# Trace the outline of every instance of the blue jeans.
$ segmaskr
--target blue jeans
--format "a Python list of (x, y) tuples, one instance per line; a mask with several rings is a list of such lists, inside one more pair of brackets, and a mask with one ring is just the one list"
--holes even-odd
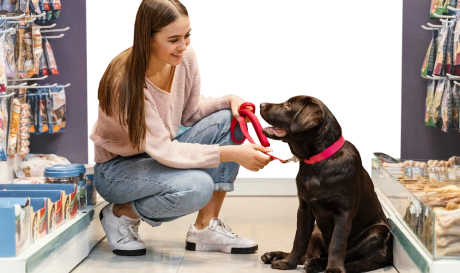
[[(167, 222), (197, 211), (207, 205), (211, 198), (214, 191), (233, 191), (235, 180), (239, 170), (239, 165), (234, 162), (221, 162), (218, 168), (198, 169), (177, 169), (163, 165), (145, 153), (127, 157), (119, 156), (107, 162), (96, 164), (95, 169), (94, 181), (97, 191), (106, 201), (117, 204), (123, 204), (130, 203), (135, 213), (144, 221), (153, 226), (158, 226), (163, 222)], [(175, 138), (179, 142), (206, 144), (237, 145), (232, 139), (230, 129), (232, 118), (231, 110), (226, 109), (214, 113), (203, 119)], [(238, 125), (235, 129), (235, 137), (240, 140), (244, 137)]]

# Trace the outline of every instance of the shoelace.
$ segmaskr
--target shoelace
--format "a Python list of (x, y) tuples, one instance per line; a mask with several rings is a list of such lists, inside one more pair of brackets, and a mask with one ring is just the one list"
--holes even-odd
[(234, 234), (235, 233), (229, 231), (221, 219), (217, 218), (214, 218), (214, 220), (211, 224), (210, 228), (213, 230), (215, 230), (219, 231), (224, 234), (231, 237), (238, 237), (238, 235)]
[(119, 219), (121, 226), (120, 224), (119, 230), (122, 235), (125, 235), (118, 242), (122, 241), (122, 239), (124, 243), (127, 243), (133, 240), (141, 241), (140, 237), (138, 233), (138, 228), (140, 224), (140, 220), (135, 221), (130, 221), (126, 219), (122, 218)]

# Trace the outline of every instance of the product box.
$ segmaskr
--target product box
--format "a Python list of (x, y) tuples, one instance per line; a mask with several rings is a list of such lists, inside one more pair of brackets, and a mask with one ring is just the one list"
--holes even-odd
[(51, 201), (47, 198), (30, 198), (30, 204), (33, 209), (31, 220), (31, 243), (35, 242), (39, 239), (45, 236), (48, 232), (48, 205)]
[(97, 196), (97, 192), (94, 185), (94, 165), (85, 165), (86, 171), (86, 179), (87, 199), (87, 204), (90, 205), (96, 205)]
[(30, 200), (27, 198), (0, 198), (0, 253), (0, 257), (15, 257), (21, 253), (30, 246), (31, 240), (30, 234), (31, 232), (31, 213)]
[[(71, 184), (0, 184), (0, 190), (14, 190), (37, 191), (62, 191), (61, 202), (57, 205), (60, 207), (55, 207), (53, 212), (53, 207), (49, 208), (50, 217), (55, 217), (55, 220), (50, 223), (53, 227), (57, 227), (69, 220), (74, 218), (77, 214), (77, 205), (78, 207), (77, 196), (78, 192), (77, 189), (77, 185)], [(33, 197), (48, 197), (46, 196), (30, 196)], [(55, 229), (48, 229), (48, 233)], [(52, 204), (56, 201), (51, 200)]]

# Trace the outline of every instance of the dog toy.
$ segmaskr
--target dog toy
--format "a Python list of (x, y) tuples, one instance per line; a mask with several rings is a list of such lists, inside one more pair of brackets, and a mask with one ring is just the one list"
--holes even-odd
[[(239, 116), (237, 120), (235, 117), (232, 121), (231, 128), (232, 138), (234, 142), (239, 144), (249, 142), (253, 144), (257, 144), (254, 139), (258, 140), (260, 144), (266, 148), (273, 148), (277, 146), (262, 133), (262, 128), (267, 125), (260, 117), (255, 114), (255, 104), (249, 101), (242, 103), (238, 112)], [(342, 135), (337, 141), (320, 153), (313, 156), (309, 159), (305, 159), (304, 162), (308, 164), (314, 164), (323, 161), (330, 157), (334, 154), (341, 149), (344, 144), (346, 139)], [(240, 125), (241, 130), (244, 136), (242, 140), (237, 140), (233, 134), (237, 121)], [(290, 161), (296, 161), (294, 155), (289, 158), (282, 158), (266, 153), (261, 153), (271, 157), (284, 163)], [(255, 137), (253, 131), (248, 128), (249, 124), (244, 123), (245, 116), (250, 120), (252, 125), (254, 127)], [(248, 106), (252, 106), (252, 111), (244, 108)]]
[[(260, 141), (262, 146), (268, 147), (271, 145), (266, 137), (262, 132), (262, 127), (260, 123), (255, 114), (255, 109), (256, 109), (254, 104), (249, 102), (244, 102), (240, 107), (239, 112), (238, 110), (239, 115), (238, 119), (234, 118), (231, 124), (231, 134), (233, 141), (239, 144), (243, 143), (246, 139), (253, 144), (256, 144), (249, 134), (247, 125), (245, 121), (245, 117), (249, 118)], [(242, 131), (244, 135), (243, 140), (237, 140), (234, 135), (234, 130), (237, 124), (238, 122)], [(263, 153), (269, 156), (274, 159), (278, 160), (283, 164), (294, 160), (293, 158), (286, 160), (284, 160), (264, 152)], [(244, 109), (248, 106), (252, 107), (252, 110)]]

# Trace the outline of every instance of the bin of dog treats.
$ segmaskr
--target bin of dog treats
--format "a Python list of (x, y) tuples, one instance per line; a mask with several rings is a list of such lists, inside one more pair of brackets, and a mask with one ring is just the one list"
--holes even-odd
[(79, 170), (79, 182), (78, 187), (79, 199), (79, 209), (83, 209), (86, 208), (87, 204), (87, 188), (86, 183), (87, 185), (86, 176), (86, 169), (84, 165), (85, 164), (72, 164), (69, 166), (71, 166)]
[(75, 184), (77, 185), (77, 189), (78, 195), (77, 193), (78, 210), (82, 210), (82, 209), (86, 208), (86, 185), (85, 174), (86, 170), (83, 164), (72, 164), (70, 165), (55, 165), (52, 167), (61, 168), (71, 168), (76, 169), (78, 173), (77, 175)]
[[(78, 187), (80, 183), (80, 173), (79, 169), (69, 165), (56, 165), (54, 166), (45, 168), (44, 174), (45, 180), (45, 184), (74, 184)], [(77, 198), (78, 208), (80, 211), (80, 201), (79, 199), (81, 194), (77, 194)]]

